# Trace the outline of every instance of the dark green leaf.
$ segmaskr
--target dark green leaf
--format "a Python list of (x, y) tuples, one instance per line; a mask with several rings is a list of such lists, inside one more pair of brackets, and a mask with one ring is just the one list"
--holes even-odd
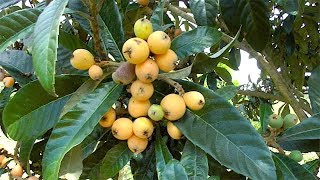
[(4, 9), (5, 8), (15, 4), (21, 1), (22, 0), (0, 0), (0, 10)]
[(0, 54), (0, 64), (15, 80), (16, 81), (22, 86), (28, 83), (33, 80), (34, 80), (33, 73), (32, 61), (32, 57), (23, 51), (17, 50), (12, 50), (8, 51), (5, 51), (1, 53)]
[(232, 77), (229, 71), (226, 69), (222, 67), (215, 67), (214, 70), (216, 74), (220, 77), (226, 82), (229, 84), (232, 84)]
[(225, 86), (217, 90), (216, 93), (222, 97), (226, 99), (224, 100), (229, 100), (236, 96), (238, 91), (238, 87), (237, 87), (233, 85), (228, 85), (226, 86)]
[(27, 35), (32, 32), (38, 17), (41, 12), (40, 10), (36, 9), (26, 9), (18, 11), (17, 11), (6, 16), (0, 18), (0, 52), (4, 51), (9, 45), (13, 43), (17, 40), (23, 38)]
[(182, 165), (181, 166), (180, 162), (174, 159), (173, 159), (169, 161), (159, 179), (162, 180), (174, 179), (175, 180), (184, 180), (188, 179), (188, 177), (186, 171)]
[(203, 51), (204, 49), (212, 46), (220, 41), (222, 35), (220, 31), (219, 32), (216, 28), (201, 26), (197, 27), (197, 28), (182, 34), (177, 37), (172, 41), (171, 48), (177, 54), (180, 59), (182, 59), (190, 55), (198, 53)]
[(32, 139), (21, 141), (20, 146), (19, 155), (19, 159), (24, 168), (27, 172), (30, 171), (30, 165), (29, 163), (31, 152), (33, 148), (34, 144), (36, 140), (36, 138)]
[(54, 129), (46, 146), (46, 147), (43, 159), (43, 179), (58, 179), (58, 174), (59, 168), (63, 157), (70, 149), (79, 144), (91, 133), (107, 109), (111, 107), (113, 103), (117, 100), (120, 95), (122, 91), (122, 86), (116, 84), (112, 82), (108, 82), (100, 85), (94, 91), (83, 98), (60, 119)]
[(152, 180), (157, 178), (156, 171), (156, 167), (155, 148), (155, 143), (151, 143), (149, 150), (148, 148), (145, 154), (144, 153), (142, 159), (136, 160), (135, 160), (137, 163), (137, 167), (134, 171), (132, 166), (131, 166), (133, 173), (133, 178), (136, 180)]
[(109, 29), (100, 17), (99, 16), (98, 21), (101, 31), (101, 35), (102, 41), (106, 50), (108, 50), (111, 55), (113, 56), (116, 61), (124, 61), (124, 56), (123, 58), (122, 53), (117, 44), (117, 42), (114, 38), (109, 30)]
[(262, 133), (264, 133), (267, 129), (269, 121), (269, 118), (272, 113), (273, 113), (272, 108), (272, 106), (268, 103), (262, 102), (260, 105), (259, 109), (260, 111), (260, 121)]
[(74, 50), (82, 48), (82, 49), (86, 49), (90, 51), (94, 54), (93, 50), (86, 44), (80, 40), (78, 36), (68, 33), (62, 30), (60, 30), (59, 37), (58, 36), (59, 44), (60, 44), (64, 47), (70, 50), (70, 51), (74, 51)]
[(17, 6), (11, 6), (2, 11), (0, 11), (0, 18), (16, 11), (21, 10), (21, 7)]
[(237, 109), (224, 99), (208, 89), (193, 83), (184, 81), (179, 81), (182, 86), (187, 90), (195, 90), (201, 92), (206, 99), (206, 105), (201, 110), (193, 112), (187, 109), (187, 111), (182, 119), (174, 123), (191, 142), (199, 147), (209, 154), (225, 166), (252, 179), (275, 179), (276, 176), (274, 164), (271, 157), (271, 154), (263, 139), (252, 126), (249, 121), (245, 119), (237, 110)]
[(49, 95), (41, 88), (39, 81), (35, 81), (28, 84), (20, 89), (8, 103), (4, 110), (3, 115), (3, 122), (6, 130), (9, 135), (12, 139), (22, 141), (36, 138), (40, 136), (55, 125), (58, 118), (61, 110), (65, 103), (69, 97), (69, 94), (74, 92), (84, 81), (84, 77), (76, 76), (62, 76), (57, 78), (57, 86), (56, 84), (57, 92), (60, 97), (57, 98)]
[(188, 176), (188, 179), (191, 180), (206, 179), (208, 175), (208, 161), (206, 153), (201, 149), (189, 141), (187, 141), (183, 150), (181, 159), (181, 163), (185, 170)]
[(315, 144), (320, 144), (320, 140), (318, 139), (314, 140), (304, 139), (306, 140), (301, 140), (283, 141), (278, 141), (278, 144), (284, 149), (290, 151), (299, 149), (297, 150), (299, 150), (306, 153), (309, 152), (319, 152), (320, 150), (320, 146), (315, 146)]
[(107, 0), (109, 1), (105, 1), (101, 9), (100, 8), (100, 13), (99, 13), (102, 19), (110, 32), (118, 47), (122, 47), (122, 46), (124, 42), (124, 33), (123, 28), (121, 15), (119, 11), (119, 9), (115, 0)]
[(312, 110), (315, 114), (316, 113), (320, 112), (320, 90), (319, 92), (320, 84), (320, 66), (316, 68), (312, 71), (312, 72), (310, 77), (308, 81), (309, 89), (309, 97), (311, 102)]
[[(0, 96), (0, 109), (4, 109), (4, 108), (9, 100), (10, 98), (11, 93), (12, 95), (13, 88), (6, 88), (2, 90)], [(1, 119), (0, 121), (2, 121)], [(2, 112), (1, 113), (2, 115)]]
[(172, 79), (182, 79), (188, 77), (190, 74), (192, 69), (192, 65), (191, 65), (189, 66), (188, 66), (182, 69), (176, 70), (172, 72), (166, 73), (162, 73), (161, 75), (165, 76)]
[(273, 156), (277, 169), (281, 171), (283, 179), (293, 180), (308, 179), (316, 179), (316, 177), (312, 175), (312, 173), (307, 170), (302, 166), (293, 160), (283, 155), (274, 153)]
[(218, 63), (218, 61), (216, 61), (204, 53), (198, 53), (195, 58), (192, 68), (192, 72), (195, 73), (202, 74), (212, 72), (214, 68)]
[(60, 178), (69, 179), (79, 179), (80, 176), (82, 172), (83, 167), (82, 160), (82, 151), (81, 153), (82, 148), (79, 146), (75, 146), (64, 156), (62, 161), (61, 164), (59, 175)]
[(285, 131), (278, 139), (278, 141), (289, 141), (296, 140), (315, 139), (320, 139), (320, 114), (317, 114), (313, 116), (290, 128)]
[(157, 127), (156, 130), (156, 144), (155, 148), (156, 158), (156, 165), (158, 176), (159, 177), (161, 177), (161, 175), (163, 172), (167, 163), (173, 158), (166, 145), (163, 141), (162, 136), (161, 136), (159, 127)]
[(304, 168), (306, 169), (315, 175), (317, 175), (318, 171), (318, 169), (320, 166), (320, 161), (319, 159), (315, 159), (315, 160), (307, 162), (308, 163), (303, 164)]
[(254, 49), (258, 51), (262, 51), (265, 47), (268, 42), (270, 33), (269, 14), (269, 10), (266, 1), (262, 0), (237, 0), (233, 1), (225, 0), (220, 0), (220, 7), (223, 19), (230, 31), (235, 35), (242, 24), (243, 33), (245, 37), (248, 42)]
[(163, 28), (164, 24), (164, 9), (166, 2), (165, 0), (160, 0), (158, 6), (155, 8), (151, 17), (150, 20), (152, 24), (154, 32), (155, 31), (164, 31), (165, 29)]
[(109, 150), (106, 154), (99, 166), (95, 167), (99, 169), (93, 170), (94, 174), (92, 174), (91, 179), (106, 179), (114, 177), (130, 160), (133, 156), (133, 154), (128, 147), (128, 146), (126, 142), (120, 142), (120, 143)]
[(276, 0), (276, 3), (282, 7), (284, 11), (288, 13), (293, 15), (297, 15), (298, 14), (299, 6), (298, 0)]
[(217, 17), (218, 11), (218, 0), (190, 0), (190, 8), (193, 14), (198, 26), (211, 26), (215, 25), (215, 18)]
[(240, 49), (236, 48), (232, 48), (229, 54), (229, 60), (231, 65), (230, 67), (234, 70), (240, 70), (238, 69), (239, 67), (241, 62), (241, 58)]
[(55, 0), (50, 3), (44, 10), (40, 15), (35, 26), (34, 31), (34, 38), (32, 51), (33, 63), (36, 75), (37, 75), (42, 86), (48, 93), (52, 95), (56, 95), (55, 89), (54, 84), (55, 86), (55, 63), (57, 60), (58, 35), (60, 22), (60, 18), (67, 4), (68, 0)]

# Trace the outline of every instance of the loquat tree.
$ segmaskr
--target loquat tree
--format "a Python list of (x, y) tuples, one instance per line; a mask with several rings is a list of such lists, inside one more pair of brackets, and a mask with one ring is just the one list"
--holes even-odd
[[(0, 79), (3, 83), (0, 99), (1, 129), (7, 137), (17, 142), (14, 154), (8, 153), (6, 145), (0, 149), (0, 174), (7, 174), (11, 178), (18, 178), (53, 180), (60, 179), (161, 179), (165, 180), (208, 179), (254, 179), (265, 180), (282, 179), (286, 180), (299, 179), (309, 180), (316, 179), (319, 172), (320, 140), (320, 23), (319, 2), (315, 0), (176, 0), (45, 0), (0, 0)], [(240, 65), (246, 66), (241, 59), (242, 52), (249, 53), (252, 63), (256, 60), (261, 73), (257, 81), (242, 85), (233, 80), (232, 72), (239, 70)]]

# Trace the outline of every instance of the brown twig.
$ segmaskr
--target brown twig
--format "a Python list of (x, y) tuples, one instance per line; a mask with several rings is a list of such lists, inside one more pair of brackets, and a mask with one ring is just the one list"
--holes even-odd
[(180, 95), (182, 96), (185, 92), (182, 86), (183, 85), (181, 85), (177, 82), (167, 77), (160, 74), (159, 74), (157, 78), (157, 79), (165, 82), (175, 88), (175, 89), (179, 94)]
[(101, 61), (96, 63), (96, 65), (97, 65), (103, 68), (106, 67), (111, 67), (109, 66), (118, 67), (122, 64), (121, 63), (113, 61), (106, 60), (108, 61)]

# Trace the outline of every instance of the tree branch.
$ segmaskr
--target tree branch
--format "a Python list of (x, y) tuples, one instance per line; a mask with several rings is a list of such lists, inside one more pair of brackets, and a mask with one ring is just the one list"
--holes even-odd
[(182, 96), (185, 92), (182, 86), (183, 85), (181, 85), (177, 82), (163, 75), (159, 74), (157, 78), (157, 79), (165, 82), (175, 88), (175, 89), (179, 94), (180, 95)]
[(256, 97), (265, 99), (278, 100), (283, 102), (287, 102), (286, 101), (282, 96), (276, 95), (271, 94), (259, 91), (243, 90), (239, 90), (238, 93), (239, 94), (243, 95)]

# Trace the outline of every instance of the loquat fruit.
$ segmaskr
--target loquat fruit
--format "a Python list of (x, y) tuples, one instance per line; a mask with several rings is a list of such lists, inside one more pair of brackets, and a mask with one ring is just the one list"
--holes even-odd
[(154, 57), (156, 62), (160, 70), (164, 71), (165, 72), (171, 72), (169, 71), (174, 70), (176, 65), (178, 61), (178, 57), (174, 51), (170, 49), (166, 52), (167, 53), (156, 55)]
[(131, 38), (126, 41), (123, 46), (122, 51), (123, 54), (126, 60), (130, 63), (135, 64), (139, 64), (145, 61), (149, 56), (149, 49), (148, 45), (146, 41), (140, 38), (134, 37), (136, 38)]
[(116, 112), (114, 108), (110, 108), (103, 116), (101, 120), (100, 119), (99, 124), (103, 127), (107, 128), (112, 126), (112, 125), (116, 119)]
[(131, 151), (135, 154), (138, 154), (144, 151), (146, 148), (148, 144), (148, 139), (142, 138), (140, 138), (134, 135), (132, 135), (127, 141), (128, 146)]
[(134, 25), (134, 32), (136, 36), (137, 37), (142, 39), (147, 40), (149, 36), (153, 31), (152, 23), (147, 19), (143, 18), (141, 18), (137, 20)]
[(150, 51), (155, 54), (163, 54), (167, 52), (171, 45), (171, 40), (170, 38), (165, 32), (161, 31), (156, 31), (149, 35), (148, 40), (147, 40)]
[(167, 131), (170, 137), (174, 139), (178, 140), (182, 137), (182, 133), (172, 122), (168, 121), (167, 126)]
[(150, 109), (151, 104), (149, 100), (144, 101), (140, 101), (132, 97), (129, 100), (128, 107), (128, 111), (131, 116), (135, 118), (137, 118), (143, 116), (147, 116), (148, 112), (149, 107)]
[(151, 83), (146, 83), (139, 80), (137, 80), (133, 82), (130, 88), (130, 93), (131, 91), (132, 97), (140, 101), (145, 101), (149, 99), (153, 95), (154, 89), (153, 84)]
[(190, 91), (186, 93), (183, 96), (183, 98), (187, 107), (192, 110), (198, 110), (202, 109), (205, 104), (205, 100), (203, 95), (200, 92), (196, 91)]
[(159, 72), (159, 68), (157, 64), (154, 60), (148, 58), (146, 61), (140, 64), (137, 64), (135, 68), (135, 72), (138, 79), (143, 82), (150, 83), (154, 81), (158, 76)]
[(176, 94), (170, 94), (168, 95), (167, 95), (162, 99), (160, 104), (162, 107), (164, 111), (164, 117), (169, 120), (172, 121), (174, 121), (180, 119), (185, 113), (186, 109), (186, 105), (184, 99), (180, 96)]
[(93, 65), (89, 68), (88, 73), (91, 79), (95, 80), (99, 80), (101, 79), (103, 75), (103, 71), (101, 67), (97, 65)]
[(71, 65), (75, 68), (81, 70), (85, 70), (89, 69), (93, 64), (94, 66), (95, 61), (94, 60), (94, 56), (88, 50), (84, 49), (77, 49), (73, 52), (73, 56), (70, 60)]
[(154, 127), (152, 121), (145, 117), (138, 117), (133, 123), (133, 129), (134, 135), (140, 138), (149, 138), (152, 134), (154, 130)]
[(9, 88), (13, 86), (15, 82), (14, 78), (12, 77), (5, 77), (3, 80), (3, 82), (5, 86), (5, 87)]
[(131, 120), (127, 118), (120, 118), (116, 120), (115, 121), (112, 126), (112, 133), (114, 137), (120, 140), (126, 140), (132, 136), (133, 132), (133, 124)]

